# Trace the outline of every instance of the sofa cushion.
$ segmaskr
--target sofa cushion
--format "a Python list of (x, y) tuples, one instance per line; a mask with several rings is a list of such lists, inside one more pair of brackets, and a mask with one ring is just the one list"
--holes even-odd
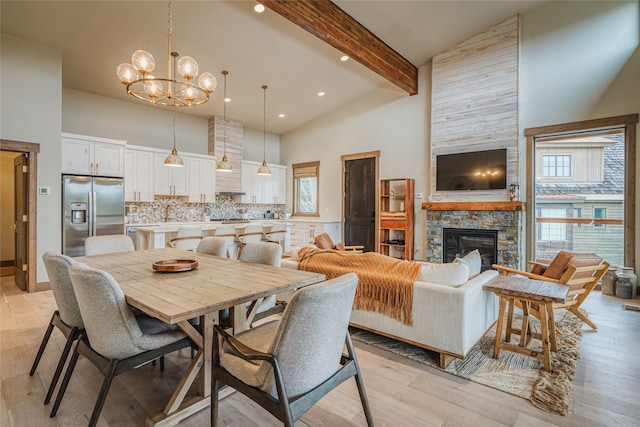
[(461, 263), (466, 265), (469, 269), (469, 276), (475, 276), (481, 272), (481, 264), (482, 266), (481, 257), (479, 251), (476, 249), (466, 255), (462, 258), (455, 257), (454, 263)]
[(447, 263), (443, 264), (437, 263), (420, 263), (422, 264), (420, 273), (417, 280), (436, 284), (455, 287), (466, 283), (469, 277), (469, 269), (467, 265), (462, 263)]

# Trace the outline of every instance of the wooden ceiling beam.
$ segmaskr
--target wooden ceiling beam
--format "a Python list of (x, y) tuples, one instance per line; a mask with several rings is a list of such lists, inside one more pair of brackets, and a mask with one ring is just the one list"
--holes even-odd
[(329, 0), (298, 1), (276, 0), (258, 0), (265, 6), (314, 35), (391, 82), (409, 94), (414, 95), (418, 93), (418, 68), (412, 64), (357, 21)]

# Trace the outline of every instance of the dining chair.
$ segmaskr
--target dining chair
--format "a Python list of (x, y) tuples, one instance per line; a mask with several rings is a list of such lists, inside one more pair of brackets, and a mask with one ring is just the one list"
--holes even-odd
[(104, 271), (91, 268), (82, 263), (74, 263), (69, 270), (70, 277), (84, 323), (85, 331), (79, 338), (59, 390), (50, 417), (56, 415), (80, 354), (93, 363), (105, 377), (89, 423), (90, 427), (96, 425), (114, 377), (177, 350), (194, 345), (192, 341), (180, 330), (173, 325), (168, 325), (161, 321), (150, 317), (135, 317), (125, 299), (124, 293), (113, 277)]
[(54, 327), (58, 328), (67, 339), (49, 387), (44, 403), (48, 404), (54, 391), (61, 373), (68, 358), (72, 345), (84, 330), (83, 322), (69, 274), (69, 267), (76, 263), (72, 258), (47, 250), (42, 257), (57, 307), (53, 314), (41, 343), (29, 374), (33, 376), (41, 359)]
[(219, 237), (224, 237), (227, 242), (227, 257), (234, 259), (236, 259), (238, 254), (238, 243), (235, 241), (236, 237), (236, 229), (234, 224), (223, 224), (217, 226), (214, 233), (214, 236)]
[[(356, 273), (349, 273), (342, 276), (300, 289), (294, 293), (280, 320), (271, 321), (233, 336), (218, 325), (214, 326), (213, 361), (212, 365), (211, 422), (212, 427), (218, 426), (219, 392), (221, 386), (228, 385), (248, 397), (269, 412), (286, 426), (290, 426), (318, 401), (339, 385), (354, 376), (368, 426), (373, 426), (374, 422), (355, 352), (348, 330), (349, 321), (358, 280)], [(346, 344), (346, 355), (342, 352)]]
[(112, 235), (92, 236), (87, 238), (84, 243), (85, 253), (86, 256), (98, 255), (102, 254), (124, 252), (131, 252), (135, 250), (133, 242), (130, 237), (124, 234), (118, 234), (116, 235)]
[(279, 224), (274, 224), (269, 227), (264, 227), (263, 236), (263, 240), (266, 241), (280, 244), (285, 239), (286, 235), (286, 224), (282, 224), (278, 223)]
[(206, 236), (200, 242), (197, 247), (195, 252), (208, 254), (226, 258), (227, 256), (227, 239), (222, 237)]
[(262, 241), (262, 236), (263, 224), (247, 224), (244, 230), (236, 230), (236, 237), (239, 244), (239, 250), (238, 259), (245, 245), (249, 243), (256, 243)]
[(198, 245), (203, 237), (201, 227), (180, 227), (177, 232), (177, 236), (169, 241), (170, 246), (177, 249), (187, 250), (191, 251), (195, 251)]

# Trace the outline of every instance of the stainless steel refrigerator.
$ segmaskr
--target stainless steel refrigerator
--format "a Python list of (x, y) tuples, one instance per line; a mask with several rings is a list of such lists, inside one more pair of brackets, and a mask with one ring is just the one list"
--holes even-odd
[(122, 178), (62, 175), (62, 203), (63, 209), (62, 222), (62, 253), (71, 256), (84, 256), (84, 240), (90, 236), (124, 234), (124, 182)]

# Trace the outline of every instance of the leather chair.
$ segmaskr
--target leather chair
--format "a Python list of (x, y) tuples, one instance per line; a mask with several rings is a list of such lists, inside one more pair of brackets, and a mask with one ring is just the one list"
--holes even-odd
[(124, 252), (131, 252), (135, 250), (133, 242), (129, 236), (124, 234), (120, 235), (115, 235), (93, 236), (87, 238), (84, 243), (85, 253), (86, 256), (98, 255), (102, 254)]
[(322, 233), (314, 237), (314, 242), (317, 247), (321, 249), (331, 249), (343, 251), (345, 250), (350, 251), (357, 253), (362, 253), (364, 248), (362, 245), (346, 246), (344, 244), (340, 243), (335, 244), (327, 233)]
[[(248, 397), (269, 412), (286, 426), (290, 426), (326, 394), (351, 377), (355, 378), (368, 426), (374, 425), (360, 370), (353, 345), (348, 332), (348, 325), (358, 280), (354, 272), (340, 277), (303, 288), (295, 292), (280, 320), (269, 322), (232, 336), (218, 325), (214, 326), (214, 336), (211, 405), (211, 426), (218, 426), (219, 390), (222, 385), (228, 385)], [(343, 353), (345, 345), (347, 353)]]

